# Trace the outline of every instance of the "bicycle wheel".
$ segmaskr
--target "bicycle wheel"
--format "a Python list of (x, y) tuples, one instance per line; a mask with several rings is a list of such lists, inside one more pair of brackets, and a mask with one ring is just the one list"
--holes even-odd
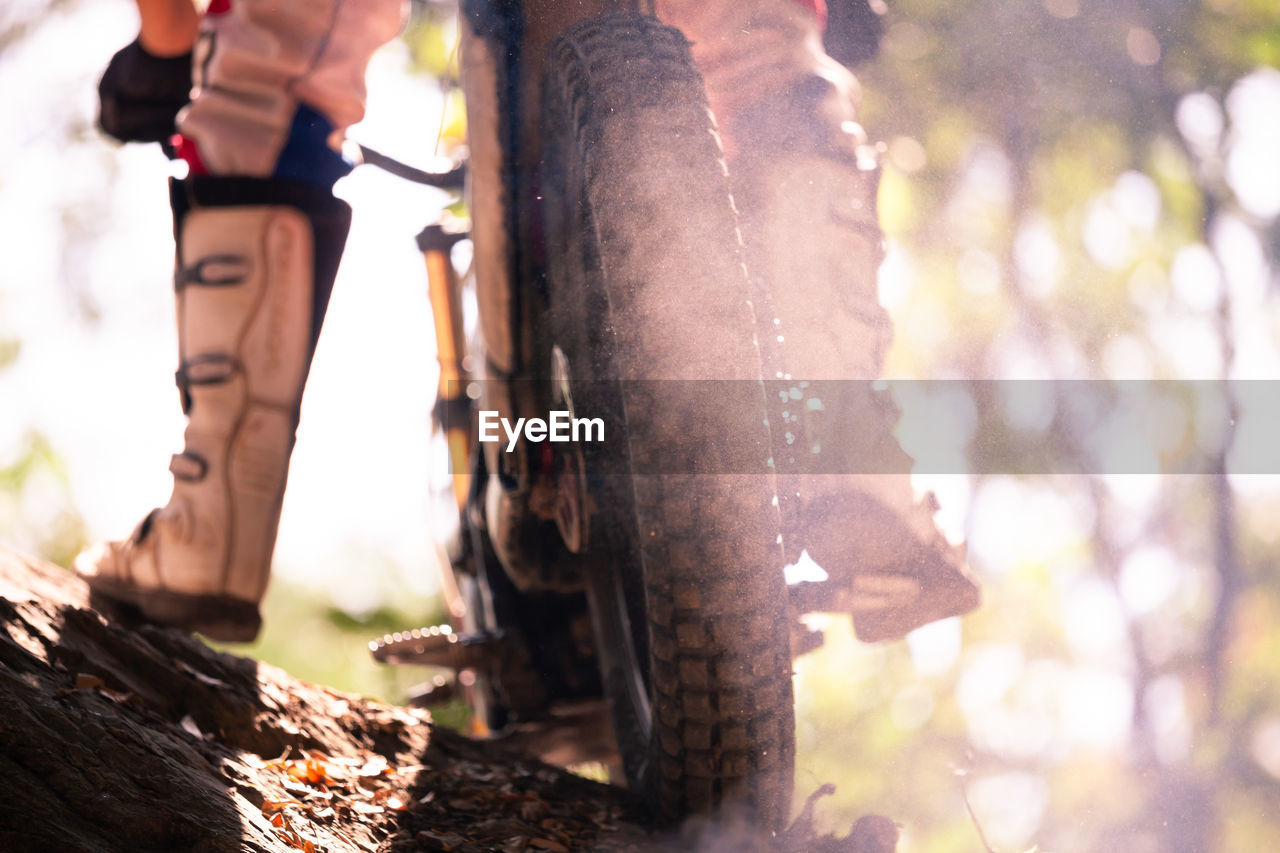
[[(552, 45), (546, 64), (541, 110), (544, 153), (541, 172), (551, 326), (574, 387), (597, 389), (580, 413), (616, 405), (626, 423), (626, 443), (609, 452), (624, 454), (631, 476), (595, 478), (590, 596), (605, 684), (628, 779), (664, 819), (739, 811), (769, 829), (781, 826), (788, 817), (794, 766), (794, 714), (784, 582), (773, 477), (764, 474), (770, 447), (754, 319), (724, 164), (702, 85), (682, 34), (642, 15), (610, 15), (573, 26)], [(698, 474), (710, 452), (720, 473)]]

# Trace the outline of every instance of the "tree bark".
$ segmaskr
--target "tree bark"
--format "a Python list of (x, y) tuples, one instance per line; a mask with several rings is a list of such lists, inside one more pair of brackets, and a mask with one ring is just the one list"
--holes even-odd
[(0, 551), (0, 851), (260, 851), (557, 850), (644, 845), (645, 833), (622, 819), (631, 805), (625, 792), (575, 777), (494, 743), (473, 741), (431, 724), (426, 712), (386, 705), (298, 681), (272, 666), (215, 651), (183, 632), (151, 626), (125, 628), (89, 609), (86, 585), (68, 571)]

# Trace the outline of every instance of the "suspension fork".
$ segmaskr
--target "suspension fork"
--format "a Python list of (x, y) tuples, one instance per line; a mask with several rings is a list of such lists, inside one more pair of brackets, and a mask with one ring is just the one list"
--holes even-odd
[(471, 379), (467, 357), (459, 281), (451, 259), (452, 247), (467, 237), (466, 232), (451, 230), (440, 224), (426, 226), (416, 237), (418, 248), (423, 254), (428, 280), (428, 294), (435, 333), (439, 377), (434, 415), (446, 438), (455, 498), (459, 511), (463, 511), (470, 487), (470, 447), (472, 443), (472, 419), (467, 387)]

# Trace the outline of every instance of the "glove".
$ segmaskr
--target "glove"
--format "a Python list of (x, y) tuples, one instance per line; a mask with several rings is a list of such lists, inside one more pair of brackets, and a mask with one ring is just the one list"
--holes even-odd
[(191, 52), (171, 58), (157, 57), (147, 52), (136, 39), (113, 56), (99, 83), (100, 110), (98, 124), (106, 134), (122, 142), (165, 142), (175, 131), (175, 118), (178, 111), (189, 102), (192, 85)]
[(874, 58), (877, 53), (884, 26), (882, 16), (886, 10), (883, 0), (829, 0), (826, 30), (824, 36), (824, 47), (830, 56), (846, 66), (852, 68)]

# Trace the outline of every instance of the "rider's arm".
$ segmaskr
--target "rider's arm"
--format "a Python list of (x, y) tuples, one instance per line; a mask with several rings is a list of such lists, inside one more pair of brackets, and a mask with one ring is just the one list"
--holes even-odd
[(139, 42), (148, 53), (158, 57), (176, 57), (190, 52), (199, 34), (200, 16), (191, 0), (136, 0), (141, 20)]

